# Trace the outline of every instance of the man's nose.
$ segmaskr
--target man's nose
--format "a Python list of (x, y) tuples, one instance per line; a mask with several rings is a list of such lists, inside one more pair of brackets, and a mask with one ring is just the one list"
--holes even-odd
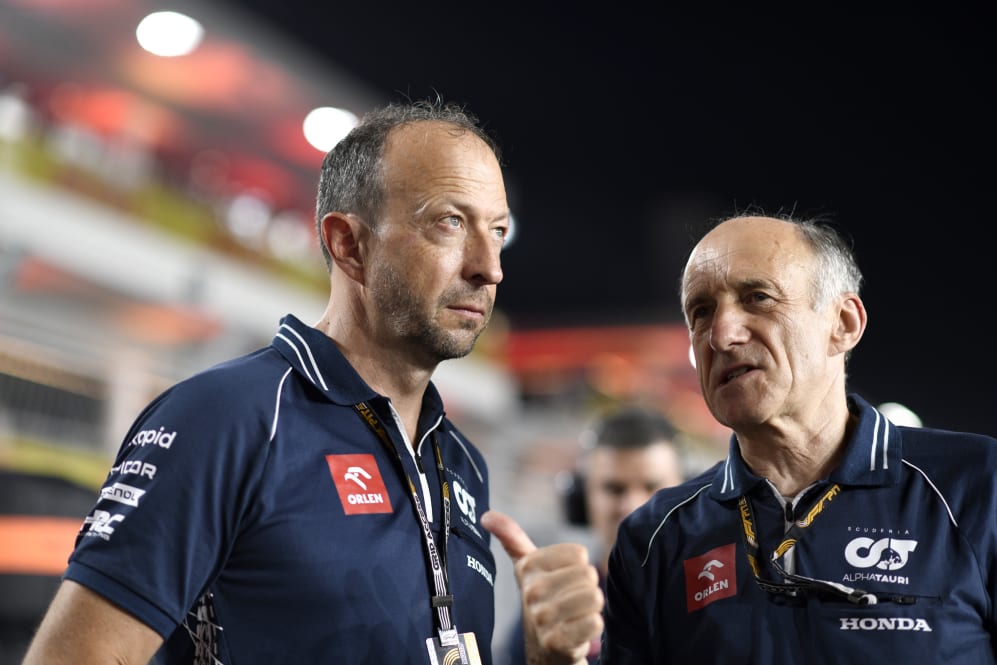
[(483, 285), (498, 285), (502, 280), (504, 275), (501, 267), (501, 245), (490, 232), (469, 234), (465, 251), (465, 277), (470, 281)]
[(746, 341), (748, 334), (744, 318), (744, 313), (742, 309), (733, 304), (718, 304), (714, 312), (713, 318), (710, 329), (710, 345), (713, 350), (718, 351), (726, 350), (732, 346)]

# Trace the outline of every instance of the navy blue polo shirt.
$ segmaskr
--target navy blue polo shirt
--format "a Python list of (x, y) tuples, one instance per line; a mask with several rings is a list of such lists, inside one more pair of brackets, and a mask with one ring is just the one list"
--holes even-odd
[[(753, 474), (743, 460), (734, 436), (726, 460), (683, 486), (662, 490), (624, 521), (611, 556), (607, 592), (606, 626), (600, 663), (605, 665), (683, 663), (768, 664), (939, 663), (969, 665), (994, 663), (995, 601), (997, 589), (997, 440), (986, 436), (896, 426), (857, 395), (849, 395), (851, 411), (860, 417), (839, 468), (805, 492), (789, 516), (773, 485)], [(778, 582), (783, 579), (768, 560), (787, 532), (787, 520), (809, 522), (790, 553), (796, 574), (872, 593), (878, 602), (860, 605), (840, 596), (809, 590), (794, 596), (762, 590), (749, 566), (739, 498), (749, 498), (762, 577)]]
[[(284, 318), (270, 346), (195, 375), (164, 392), (142, 412), (126, 436), (98, 500), (82, 528), (65, 577), (86, 586), (134, 615), (166, 639), (156, 662), (245, 664), (306, 663), (429, 663), (426, 640), (437, 634), (430, 602), (433, 592), (422, 532), (405, 475), (415, 484), (438, 544), (443, 544), (441, 488), (432, 447), (436, 438), (451, 494), (451, 531), (447, 539), (446, 558), (456, 629), (475, 634), (483, 663), (491, 663), (495, 564), (480, 517), (488, 508), (488, 474), (483, 456), (445, 416), (439, 392), (431, 384), (424, 395), (415, 455), (409, 453), (388, 401), (366, 385), (328, 337), (289, 315)], [(394, 455), (353, 408), (357, 403), (367, 403), (402, 455)]]

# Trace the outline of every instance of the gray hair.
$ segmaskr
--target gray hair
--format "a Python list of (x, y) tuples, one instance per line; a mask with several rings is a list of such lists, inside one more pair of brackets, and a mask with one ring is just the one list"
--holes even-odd
[(354, 213), (372, 227), (376, 225), (384, 200), (382, 160), (387, 139), (393, 129), (403, 125), (426, 121), (442, 122), (453, 126), (455, 133), (470, 132), (486, 143), (501, 165), (501, 154), (496, 141), (487, 134), (475, 116), (457, 104), (435, 100), (390, 104), (367, 113), (356, 127), (327, 153), (322, 164), (317, 191), (316, 210), (316, 226), (322, 251), (327, 267), (331, 267), (331, 256), (321, 237), (321, 220), (330, 212)]
[(813, 251), (818, 262), (812, 276), (811, 293), (813, 308), (819, 311), (828, 305), (835, 297), (848, 292), (859, 294), (863, 279), (851, 246), (836, 229), (823, 221), (806, 219), (802, 220), (786, 219), (786, 221), (796, 224), (798, 231)]

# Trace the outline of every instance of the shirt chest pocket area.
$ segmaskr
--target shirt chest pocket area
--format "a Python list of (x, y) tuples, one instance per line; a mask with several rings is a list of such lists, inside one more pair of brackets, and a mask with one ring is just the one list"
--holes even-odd
[(496, 566), (493, 554), (479, 537), (462, 524), (451, 525), (448, 547), (448, 570), (451, 580), (456, 582), (455, 591), (459, 595), (463, 590), (463, 584), (467, 584), (470, 589), (479, 591), (481, 583), (487, 585), (489, 591), (494, 588)]
[(881, 594), (876, 604), (860, 605), (841, 599), (814, 597), (807, 600), (807, 624), (810, 640), (821, 647), (827, 663), (883, 662), (991, 662), (987, 660), (965, 660), (966, 654), (978, 654), (979, 658), (990, 652), (989, 639), (980, 617), (954, 599), (902, 594)]

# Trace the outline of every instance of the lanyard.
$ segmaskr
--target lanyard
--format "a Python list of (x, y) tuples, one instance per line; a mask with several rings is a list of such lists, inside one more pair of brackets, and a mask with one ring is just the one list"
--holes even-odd
[(839, 484), (833, 484), (817, 501), (803, 519), (793, 522), (782, 540), (772, 553), (771, 562), (776, 571), (788, 582), (774, 582), (763, 578), (760, 561), (761, 555), (754, 528), (755, 522), (751, 503), (745, 494), (738, 500), (746, 553), (749, 565), (760, 588), (772, 593), (795, 595), (799, 592), (809, 590), (823, 591), (846, 599), (857, 604), (876, 604), (877, 599), (875, 595), (834, 582), (807, 577), (787, 572), (781, 562), (788, 551), (793, 548), (804, 533), (824, 511), (827, 506), (841, 490)]
[(438, 548), (415, 484), (405, 470), (400, 453), (371, 407), (362, 402), (354, 405), (355, 410), (385, 446), (396, 462), (398, 467), (408, 483), (411, 501), (421, 524), (423, 533), (425, 550), (432, 575), (435, 593), (431, 598), (431, 605), (436, 611), (436, 624), (442, 645), (456, 645), (458, 640), (456, 627), (452, 623), (450, 611), (453, 604), (453, 595), (449, 593), (446, 560), (446, 553), (451, 520), (449, 484), (446, 480), (439, 444), (435, 430), (431, 433), (438, 477), (441, 485), (443, 514), (443, 539), (440, 547)]

